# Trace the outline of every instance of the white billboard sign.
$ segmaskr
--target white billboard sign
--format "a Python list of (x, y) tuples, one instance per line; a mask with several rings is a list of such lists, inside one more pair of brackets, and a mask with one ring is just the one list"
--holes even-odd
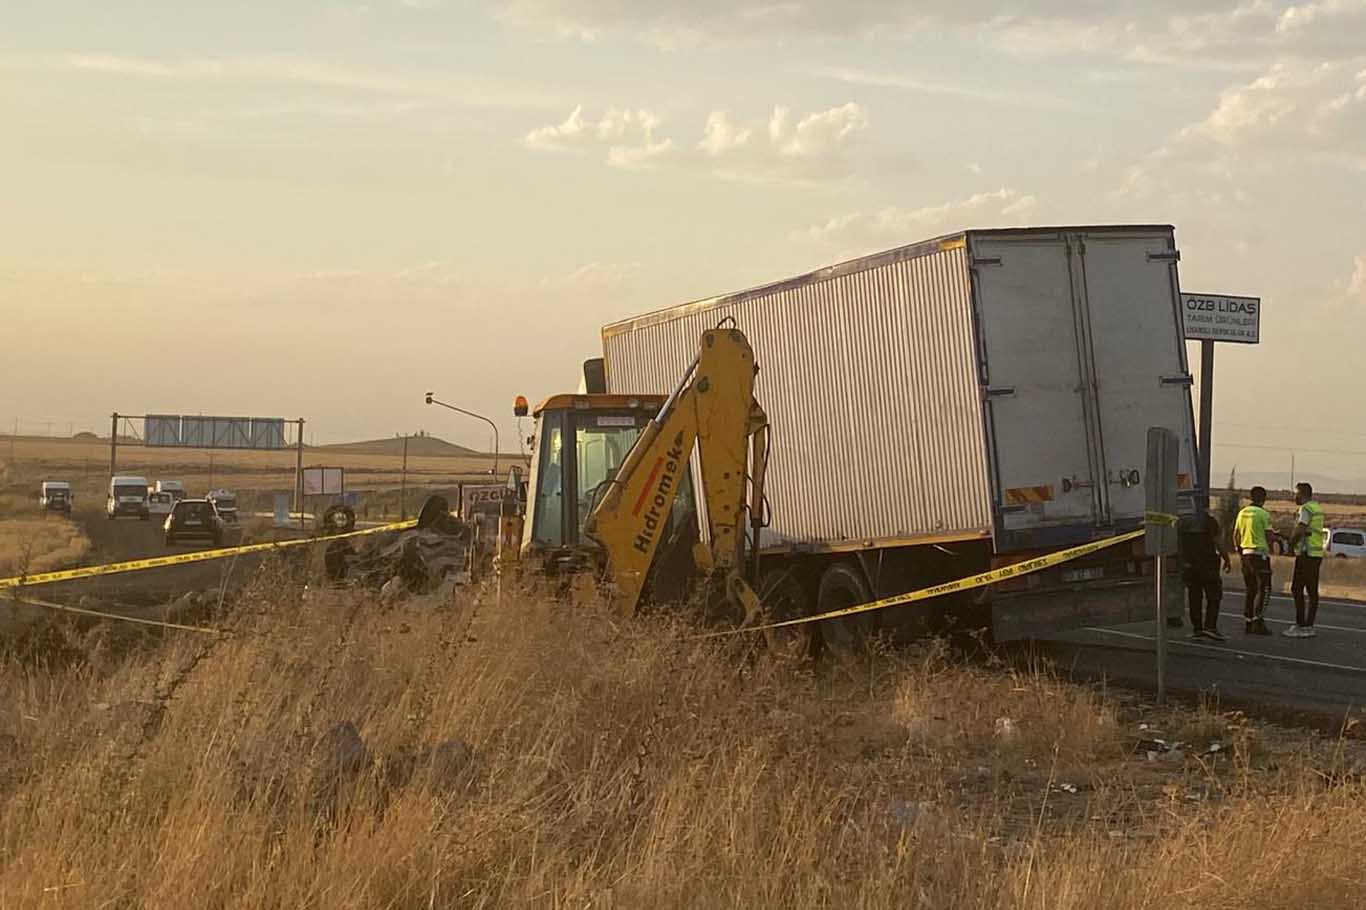
[(1181, 292), (1183, 335), (1188, 340), (1232, 342), (1250, 344), (1259, 344), (1261, 305), (1261, 298), (1226, 295)]
[(461, 515), (467, 517), (476, 514), (488, 514), (495, 515), (499, 514), (501, 503), (507, 489), (505, 485), (497, 484), (467, 484), (461, 488)]
[(305, 496), (330, 495), (341, 495), (344, 491), (344, 469), (337, 467), (305, 467), (302, 473), (303, 492)]

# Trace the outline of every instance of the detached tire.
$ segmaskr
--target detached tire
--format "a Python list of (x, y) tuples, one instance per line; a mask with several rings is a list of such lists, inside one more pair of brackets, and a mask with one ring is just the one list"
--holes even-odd
[(355, 529), (356, 521), (354, 510), (346, 506), (332, 506), (323, 514), (322, 529), (325, 533), (345, 533)]
[[(817, 601), (817, 613), (824, 613), (867, 603), (873, 599), (861, 570), (854, 564), (842, 562), (828, 567), (821, 577)], [(874, 627), (869, 613), (828, 620), (818, 624), (824, 646), (838, 652), (851, 653), (862, 649), (871, 635)]]

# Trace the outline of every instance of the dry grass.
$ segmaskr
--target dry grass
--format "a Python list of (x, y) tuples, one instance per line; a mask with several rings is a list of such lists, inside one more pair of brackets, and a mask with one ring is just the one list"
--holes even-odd
[(22, 572), (37, 573), (68, 567), (77, 563), (88, 554), (91, 544), (84, 532), (71, 521), (54, 513), (41, 518), (0, 520), (0, 577), (8, 577)]
[[(1366, 831), (1366, 790), (1347, 773), (1353, 744), (1288, 737), (1212, 710), (1162, 712), (1059, 682), (1044, 672), (962, 666), (935, 649), (879, 654), (811, 670), (754, 658), (735, 642), (687, 641), (687, 628), (662, 619), (617, 623), (592, 606), (572, 609), (532, 593), (382, 608), (360, 593), (316, 591), (270, 575), (223, 618), (233, 635), (220, 641), (181, 635), (123, 653), (110, 646), (110, 629), (50, 635), (41, 649), (0, 661), (0, 792), (0, 903), (7, 907), (732, 907), (1139, 908), (1346, 907), (1366, 905), (1359, 854)], [(1202, 747), (1213, 736), (1227, 747), (1216, 756), (1152, 762), (1130, 755), (1140, 720)], [(351, 721), (367, 746), (349, 769), (318, 742), (332, 726)], [(460, 738), (474, 749), (470, 762), (423, 758), (432, 744)]]
[[(1366, 559), (1355, 559), (1326, 557), (1321, 565), (1320, 578), (1320, 593), (1322, 597), (1354, 599), (1366, 599)], [(1282, 593), (1289, 593), (1293, 576), (1294, 557), (1272, 555), (1273, 575), (1273, 590)], [(1225, 583), (1235, 588), (1243, 588), (1243, 582), (1237, 558), (1233, 557), (1232, 572), (1224, 575)]]

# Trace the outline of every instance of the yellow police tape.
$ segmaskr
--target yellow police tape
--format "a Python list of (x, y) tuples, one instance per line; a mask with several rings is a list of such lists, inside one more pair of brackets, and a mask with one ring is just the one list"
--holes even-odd
[(1029, 574), (1094, 553), (1107, 548), (1143, 537), (1146, 531), (1138, 530), (1102, 540), (1092, 542), (953, 581), (875, 601), (805, 617), (701, 634), (694, 637), (702, 639), (795, 626), (880, 610), (935, 598), (948, 594), (987, 586), (1004, 580)]
[(24, 597), (15, 597), (12, 602), (70, 613), (145, 625), (217, 635), (228, 634), (225, 630), (142, 618), (60, 604)]
[(252, 553), (276, 550), (414, 527), (416, 519), (356, 531), (316, 538), (307, 538), (193, 552), (28, 575), (0, 579), (0, 589), (35, 586), (65, 581), (147, 570), (232, 557)]
[(1145, 511), (1144, 516), (1145, 523), (1172, 526), (1176, 526), (1179, 522), (1179, 516), (1155, 511)]

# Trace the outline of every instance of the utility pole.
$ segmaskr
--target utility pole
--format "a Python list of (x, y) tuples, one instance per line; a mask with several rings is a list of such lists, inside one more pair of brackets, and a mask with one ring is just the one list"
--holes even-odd
[(117, 445), (118, 423), (119, 415), (115, 411), (111, 416), (110, 462), (110, 478), (112, 479), (116, 472), (116, 457)]
[(303, 418), (299, 418), (297, 422), (298, 427), (297, 434), (296, 457), (295, 507), (297, 511), (300, 530), (304, 529), (303, 502), (303, 486), (302, 469), (304, 438), (304, 428), (305, 422)]
[(400, 505), (400, 521), (406, 520), (406, 474), (408, 454), (408, 442), (411, 434), (403, 434)]

